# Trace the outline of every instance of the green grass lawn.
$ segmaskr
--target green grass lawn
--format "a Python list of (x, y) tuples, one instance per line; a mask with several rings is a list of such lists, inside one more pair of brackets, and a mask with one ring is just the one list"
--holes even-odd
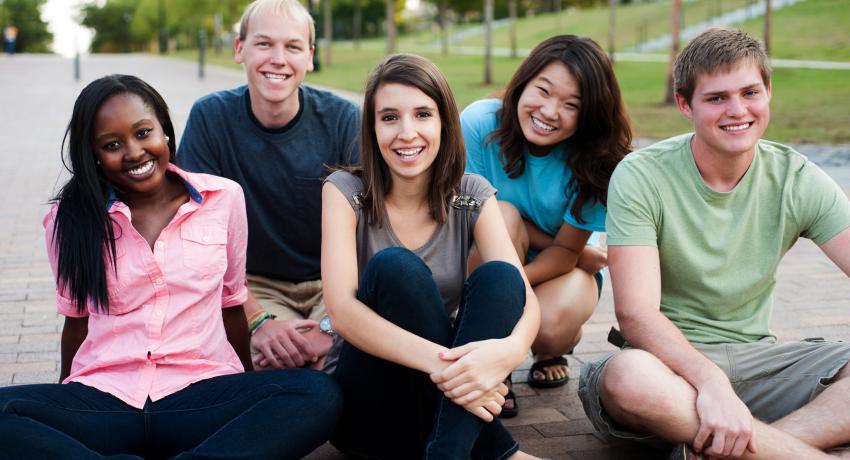
[[(774, 71), (774, 96), (772, 102), (772, 121), (765, 137), (782, 142), (850, 142), (850, 71), (795, 69), (780, 69)], [(774, 13), (774, 57), (783, 58), (850, 61), (850, 9), (845, 6), (847, 0), (807, 0)], [(661, 105), (666, 67), (665, 63), (633, 62), (617, 62), (616, 69), (636, 137), (658, 139), (689, 130), (689, 124), (674, 107)], [(437, 64), (446, 75), (461, 109), (475, 100), (498, 94), (521, 61), (497, 56), (493, 62), (494, 85), (483, 86), (483, 57), (444, 55), (423, 53)], [(350, 42), (335, 42), (332, 49), (333, 65), (307, 77), (308, 82), (362, 93), (369, 70), (385, 55), (383, 39), (364, 40), (357, 51)], [(591, 36), (604, 43), (607, 32), (607, 8), (563, 12), (563, 24), (574, 24), (566, 31)], [(620, 24), (639, 21), (654, 16), (666, 27), (670, 3), (636, 3), (619, 9)], [(552, 14), (520, 20), (520, 47), (529, 48), (552, 33)], [(703, 20), (709, 8), (716, 8), (716, 0), (697, 0), (685, 3), (687, 22)], [(439, 37), (434, 33), (421, 33), (400, 38), (399, 51), (411, 50)], [(209, 55), (209, 63), (235, 67), (231, 57)], [(761, 36), (762, 20), (753, 20), (743, 26), (757, 36)], [(722, 0), (723, 10), (728, 11), (745, 4), (747, 0)], [(497, 46), (507, 46), (506, 28), (496, 34)], [(177, 53), (182, 58), (195, 59), (194, 52)], [(619, 28), (627, 36), (627, 27)]]

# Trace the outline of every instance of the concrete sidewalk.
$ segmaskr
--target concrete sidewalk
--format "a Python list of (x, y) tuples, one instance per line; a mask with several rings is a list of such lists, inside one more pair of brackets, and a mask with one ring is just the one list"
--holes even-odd
[[(0, 385), (54, 382), (58, 379), (59, 343), (62, 320), (55, 312), (54, 283), (46, 258), (41, 220), (48, 208), (46, 203), (63, 182), (60, 144), (77, 94), (90, 80), (112, 72), (136, 74), (156, 87), (169, 103), (177, 132), (181, 133), (193, 101), (209, 92), (241, 85), (245, 74), (235, 70), (208, 67), (205, 80), (199, 82), (195, 65), (184, 61), (141, 55), (90, 56), (82, 60), (83, 82), (73, 82), (71, 61), (53, 56), (18, 55), (0, 58)], [(598, 438), (588, 423), (576, 395), (578, 371), (581, 363), (614, 349), (604, 341), (608, 330), (615, 322), (609, 284), (605, 285), (599, 308), (584, 329), (584, 338), (570, 362), (573, 379), (566, 387), (550, 390), (535, 390), (521, 383), (514, 386), (519, 395), (520, 417), (505, 421), (527, 452), (558, 459), (663, 459), (665, 454), (634, 445), (608, 445)], [(850, 283), (813, 244), (804, 239), (786, 256), (777, 278), (776, 307), (773, 324), (780, 336), (789, 340), (815, 336), (846, 340), (850, 338)], [(838, 148), (822, 154), (816, 149), (809, 152), (846, 190), (850, 189), (850, 152)], [(343, 458), (327, 445), (307, 457), (314, 460)], [(524, 382), (530, 360), (514, 373), (514, 382)]]

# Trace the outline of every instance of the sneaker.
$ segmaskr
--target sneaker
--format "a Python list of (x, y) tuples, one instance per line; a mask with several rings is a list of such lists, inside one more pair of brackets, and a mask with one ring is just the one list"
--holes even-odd
[(702, 455), (695, 453), (689, 445), (685, 443), (682, 443), (675, 446), (672, 450), (667, 460), (703, 460), (704, 458)]

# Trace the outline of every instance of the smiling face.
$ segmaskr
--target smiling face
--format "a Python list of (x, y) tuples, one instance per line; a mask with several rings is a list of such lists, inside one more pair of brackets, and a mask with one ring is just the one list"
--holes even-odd
[(523, 135), (530, 144), (530, 151), (537, 155), (545, 155), (556, 145), (573, 135), (576, 131), (581, 104), (581, 97), (579, 84), (564, 64), (558, 61), (552, 61), (527, 83), (518, 101), (517, 114)]
[(259, 11), (250, 18), (244, 42), (238, 38), (235, 41), (236, 50), (235, 61), (245, 67), (251, 99), (252, 109), (261, 122), (285, 112), (293, 117), (298, 112), (298, 100), (297, 89), (304, 80), (306, 73), (313, 70), (313, 51), (309, 41), (309, 27), (306, 19), (277, 14), (272, 11)]
[(434, 100), (416, 87), (395, 83), (389, 83), (381, 86), (376, 92), (374, 98), (375, 135), (380, 152), (392, 175), (394, 181), (427, 178), (431, 167), (440, 149), (442, 124), (437, 105)]
[(677, 105), (682, 114), (692, 121), (695, 133), (692, 147), (695, 154), (705, 154), (729, 157), (753, 153), (756, 144), (768, 126), (770, 114), (769, 105), (771, 94), (771, 87), (765, 85), (758, 67), (754, 63), (742, 62), (730, 69), (712, 74), (703, 74), (698, 76), (694, 92), (690, 102), (680, 95), (676, 95)]
[(167, 138), (154, 112), (137, 94), (123, 93), (111, 97), (101, 106), (95, 117), (93, 128), (93, 150), (105, 176), (117, 189), (125, 202), (135, 197), (147, 196), (161, 191), (170, 155)]

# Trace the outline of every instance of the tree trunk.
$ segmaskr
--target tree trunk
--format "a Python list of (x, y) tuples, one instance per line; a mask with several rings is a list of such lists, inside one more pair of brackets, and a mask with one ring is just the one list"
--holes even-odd
[(386, 24), (385, 24), (387, 36), (387, 43), (386, 54), (394, 54), (396, 51), (396, 33), (395, 10), (395, 0), (387, 0), (386, 7)]
[(509, 0), (508, 5), (509, 10), (510, 30), (510, 58), (517, 58), (517, 32), (516, 28), (517, 20), (517, 0)]
[(671, 25), (671, 45), (668, 64), (666, 87), (664, 99), (664, 104), (671, 105), (675, 103), (674, 93), (673, 70), (673, 66), (679, 50), (680, 42), (681, 17), (682, 15), (682, 0), (672, 0), (673, 7)]
[(609, 58), (613, 65), (615, 54), (616, 23), (616, 10), (617, 0), (609, 0), (609, 38), (608, 42), (609, 48)]
[(484, 0), (485, 39), (484, 48), (485, 46), (484, 63), (484, 84), (488, 85), (492, 84), (492, 33), (493, 11), (493, 0)]
[(438, 5), (438, 20), (440, 29), (441, 41), (441, 54), (446, 57), (449, 53), (448, 16), (448, 0), (439, 0)]
[(771, 49), (772, 19), (772, 9), (771, 0), (765, 0), (765, 6), (764, 29), (764, 44), (766, 52), (770, 57)]
[(326, 68), (331, 66), (332, 62), (332, 57), (331, 46), (333, 37), (332, 6), (332, 0), (322, 0), (323, 6), (323, 35), (325, 44), (324, 57), (324, 63)]
[(360, 0), (353, 0), (353, 45), (355, 50), (359, 50), (360, 46), (360, 42), (362, 22), (362, 10)]
[(561, 0), (553, 0), (553, 4), (555, 23), (555, 34), (562, 34), (561, 27), (561, 10), (562, 4)]

